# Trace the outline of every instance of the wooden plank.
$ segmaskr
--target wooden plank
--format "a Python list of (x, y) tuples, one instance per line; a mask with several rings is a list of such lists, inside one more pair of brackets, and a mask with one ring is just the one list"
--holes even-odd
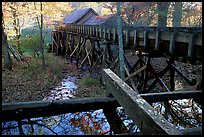
[(108, 109), (110, 105), (111, 106), (119, 107), (120, 106), (115, 99), (107, 97), (89, 97), (91, 98), (71, 99), (62, 100), (44, 101), (22, 102), (14, 103), (10, 103), (2, 104), (2, 113), (1, 111), (2, 116), (1, 117), (2, 121), (9, 121), (21, 119), (48, 116), (58, 115), (66, 113), (79, 112), (84, 111), (101, 109), (105, 108)]
[(163, 116), (159, 115), (157, 111), (152, 108), (144, 99), (136, 95), (139, 95), (123, 81), (114, 73), (109, 69), (103, 69), (103, 78), (104, 76), (106, 86), (108, 91), (111, 92), (114, 97), (124, 109), (129, 116), (130, 116), (133, 121), (140, 129), (143, 135), (181, 135), (181, 133), (166, 120)]

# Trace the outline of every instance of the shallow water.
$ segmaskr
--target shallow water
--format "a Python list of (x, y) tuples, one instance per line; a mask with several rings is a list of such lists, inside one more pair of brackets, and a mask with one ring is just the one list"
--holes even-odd
[[(110, 130), (110, 127), (104, 114), (102, 109), (98, 109), (100, 110), (96, 110), (87, 112), (82, 112), (70, 113), (53, 116), (46, 117), (32, 118), (29, 120), (34, 124), (29, 124), (30, 123), (27, 119), (22, 120), (22, 128), (23, 134), (28, 135), (56, 135), (54, 134), (61, 135), (77, 135), (96, 134), (101, 134), (105, 133)], [(68, 77), (64, 79), (63, 80), (60, 85), (51, 90), (49, 96), (44, 98), (43, 100), (55, 100), (70, 99), (75, 98), (75, 93), (74, 89), (78, 87), (73, 83), (77, 81), (77, 77), (66, 76)], [(20, 133), (19, 129), (18, 128), (18, 123), (15, 121), (8, 121), (10, 122), (2, 123), (2, 129), (8, 128), (11, 127), (16, 127), (11, 129), (2, 131), (2, 135), (19, 135)]]

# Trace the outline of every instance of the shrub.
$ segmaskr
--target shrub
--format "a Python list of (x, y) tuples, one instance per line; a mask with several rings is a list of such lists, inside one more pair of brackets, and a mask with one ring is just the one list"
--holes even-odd
[(22, 39), (22, 49), (24, 52), (28, 52), (32, 53), (35, 58), (36, 53), (39, 57), (39, 53), (38, 53), (40, 50), (40, 36), (38, 35), (33, 35), (23, 38)]

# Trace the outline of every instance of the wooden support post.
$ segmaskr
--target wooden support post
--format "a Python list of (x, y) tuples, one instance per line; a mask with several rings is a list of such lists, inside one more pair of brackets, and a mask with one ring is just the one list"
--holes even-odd
[(193, 33), (194, 34), (190, 34), (189, 42), (188, 47), (188, 56), (191, 61), (193, 57), (195, 52), (195, 34)]
[(91, 62), (90, 66), (92, 67), (94, 63), (95, 59), (95, 40), (93, 39), (91, 39), (91, 49), (92, 47), (91, 60), (90, 58)]
[(148, 48), (149, 45), (148, 44), (148, 33), (146, 29), (144, 32), (144, 48), (148, 50), (149, 46)]
[(103, 27), (103, 37), (105, 41), (106, 38), (106, 27)]
[(174, 80), (175, 76), (175, 72), (174, 69), (171, 64), (174, 64), (174, 58), (173, 54), (170, 58), (168, 66), (169, 64), (170, 66), (170, 86), (171, 84), (170, 88), (171, 86), (171, 91), (174, 91), (175, 89), (175, 80), (174, 82), (175, 78)]
[(66, 33), (66, 51), (65, 56), (67, 60), (69, 56), (69, 54), (70, 48), (69, 50), (70, 46), (69, 48), (70, 44), (69, 41), (70, 43), (69, 35), (70, 34)]
[(101, 35), (99, 35), (101, 39), (102, 37), (102, 27), (99, 28), (99, 34)]
[(107, 51), (110, 63), (111, 61), (112, 63), (113, 57), (113, 53), (111, 49), (110, 44), (107, 43), (106, 46), (107, 44)]
[(161, 33), (159, 29), (156, 31), (155, 47), (155, 49), (158, 50), (160, 49), (160, 35)]
[[(72, 49), (74, 48), (75, 40), (74, 42), (74, 37), (71, 33), (71, 37), (70, 46), (71, 52), (73, 52)], [(71, 64), (72, 62), (72, 57), (70, 58), (71, 60)]]
[(138, 35), (137, 37), (138, 33), (137, 35), (138, 32), (136, 28), (134, 31), (134, 47), (137, 48), (138, 46), (138, 42), (137, 44), (138, 41), (138, 37), (137, 39)]
[(98, 38), (98, 33), (99, 29), (100, 28), (96, 27), (96, 38)]
[(127, 28), (126, 32), (126, 36), (125, 41), (128, 48), (129, 45), (129, 28)]
[(150, 69), (151, 63), (150, 65), (151, 59), (152, 58), (148, 57), (146, 69), (145, 71), (144, 84), (142, 88), (146, 94), (146, 91), (148, 79), (149, 72), (151, 68)]
[(104, 69), (102, 74), (105, 80), (106, 89), (111, 93), (118, 102), (124, 109), (127, 114), (140, 129), (143, 135), (181, 135), (181, 133), (161, 115), (155, 110), (142, 98), (138, 96), (138, 94), (123, 81), (114, 73), (109, 69)]
[(57, 35), (57, 50), (56, 55), (59, 55), (60, 47), (60, 32), (58, 30)]
[(113, 28), (113, 40), (115, 43), (116, 39), (116, 30), (117, 29)]
[(121, 119), (120, 118), (116, 112), (116, 107), (112, 107), (108, 109), (103, 109), (103, 111), (107, 119), (108, 123), (109, 123), (112, 130), (115, 134), (127, 133), (128, 131), (128, 130)]
[(176, 53), (174, 53), (175, 51), (175, 44), (177, 32), (175, 31), (174, 31), (171, 36), (170, 44), (169, 49), (169, 53), (172, 55)]
[(111, 32), (109, 27), (108, 30), (108, 40), (111, 40)]

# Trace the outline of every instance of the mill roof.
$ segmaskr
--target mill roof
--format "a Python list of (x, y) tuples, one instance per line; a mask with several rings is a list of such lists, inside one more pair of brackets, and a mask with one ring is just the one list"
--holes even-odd
[[(113, 14), (109, 15), (101, 16), (93, 16), (87, 21), (82, 25), (109, 25), (113, 26), (117, 25), (117, 15)], [(124, 25), (124, 23), (126, 22), (122, 21)]]
[(91, 8), (83, 8), (85, 9), (80, 9), (74, 10), (71, 14), (66, 17), (65, 18), (63, 22), (63, 23), (67, 23), (74, 24), (75, 23), (85, 16), (88, 12), (93, 12), (97, 17), (98, 13), (97, 13)]

